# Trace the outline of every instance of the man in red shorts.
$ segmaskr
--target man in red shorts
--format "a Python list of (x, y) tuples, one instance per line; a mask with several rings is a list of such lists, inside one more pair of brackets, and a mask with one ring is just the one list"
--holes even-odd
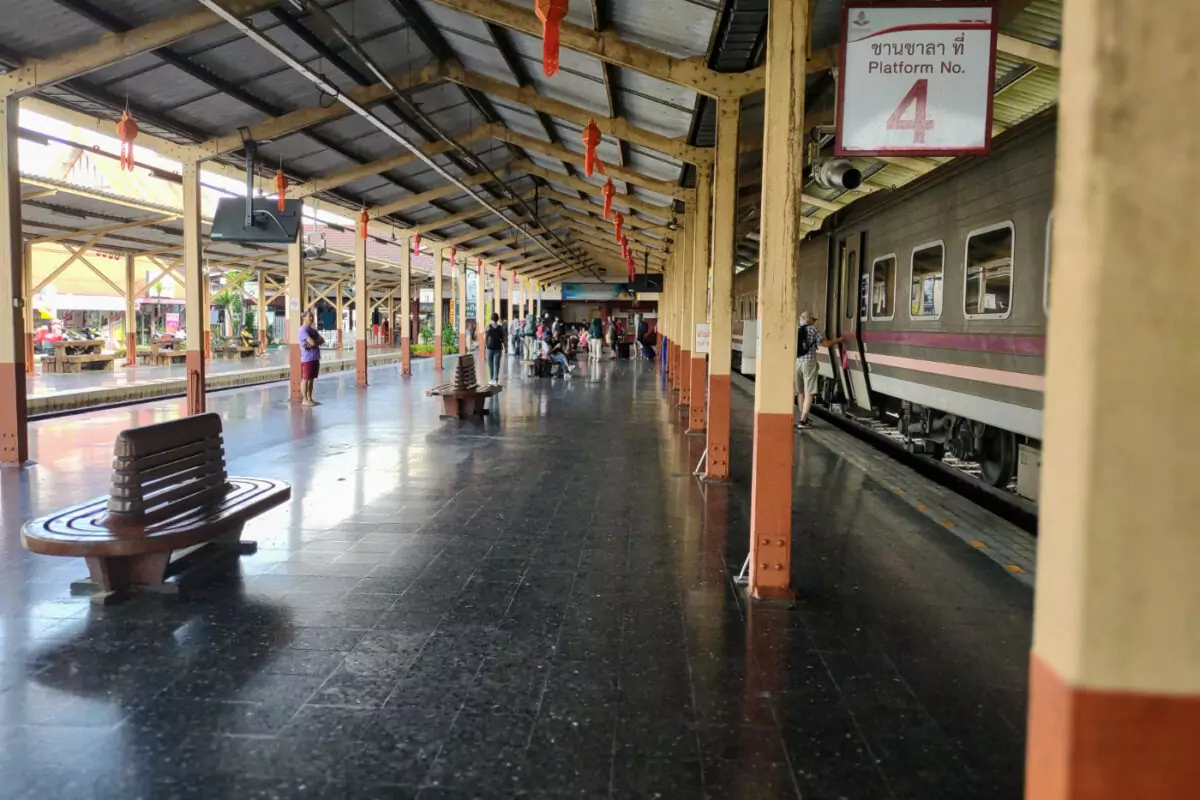
[(303, 317), (303, 323), (299, 332), (299, 339), (301, 350), (301, 379), (302, 401), (301, 406), (314, 406), (319, 404), (313, 399), (314, 383), (319, 374), (320, 364), (320, 347), (325, 343), (316, 328), (314, 312), (310, 310)]

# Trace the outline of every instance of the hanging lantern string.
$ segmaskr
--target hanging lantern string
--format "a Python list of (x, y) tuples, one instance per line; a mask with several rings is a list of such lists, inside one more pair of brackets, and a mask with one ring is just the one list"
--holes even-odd
[(537, 15), (543, 24), (543, 67), (546, 77), (553, 77), (557, 72), (559, 67), (560, 25), (567, 15), (569, 8), (569, 0), (536, 0), (535, 9)]
[(282, 169), (282, 160), (281, 158), (279, 168), (275, 177), (275, 184), (278, 196), (277, 208), (282, 213), (285, 209), (286, 192), (289, 185), (287, 178)]
[(128, 98), (126, 98), (126, 106), (117, 125), (118, 137), (121, 143), (120, 156), (120, 165), (122, 169), (133, 171), (135, 165), (133, 143), (139, 132), (138, 126), (128, 108)]
[(612, 205), (615, 192), (615, 187), (611, 178), (608, 178), (601, 189), (601, 194), (604, 201), (604, 219), (611, 219), (612, 215)]
[(365, 207), (363, 207), (360, 212), (359, 218), (360, 228), (360, 235), (361, 239), (366, 240), (368, 237), (368, 226), (370, 219), (369, 213)]
[(585, 175), (590, 177), (596, 169), (602, 174), (605, 174), (605, 169), (597, 154), (597, 150), (601, 140), (601, 133), (594, 119), (583, 129), (582, 140), (585, 147)]
[(617, 212), (614, 217), (615, 240), (620, 243), (623, 237), (624, 216), (619, 212)]

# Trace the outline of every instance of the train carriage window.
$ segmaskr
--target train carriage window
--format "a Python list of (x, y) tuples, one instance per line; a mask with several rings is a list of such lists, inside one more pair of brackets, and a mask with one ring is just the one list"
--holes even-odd
[(911, 257), (911, 276), (909, 313), (912, 319), (937, 319), (941, 317), (944, 276), (944, 243), (940, 241), (917, 246), (913, 249)]
[(1052, 210), (1047, 221), (1043, 295), (1044, 312), (1048, 315), (1050, 303), (1050, 278), (1052, 263), (1052, 245), (1053, 233), (1054, 213)]
[(896, 272), (896, 266), (897, 260), (895, 254), (891, 254), (875, 259), (872, 269), (872, 282), (870, 292), (870, 315), (873, 320), (889, 320), (894, 317)]
[(1002, 318), (1010, 315), (1013, 283), (1014, 226), (1008, 222), (971, 232), (967, 237), (965, 267), (964, 296), (964, 313), (967, 318)]

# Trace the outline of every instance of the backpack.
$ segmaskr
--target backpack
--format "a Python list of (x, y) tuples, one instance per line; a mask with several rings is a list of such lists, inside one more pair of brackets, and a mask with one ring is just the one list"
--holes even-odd
[(798, 358), (805, 356), (810, 350), (807, 333), (811, 326), (807, 324), (801, 325), (798, 330), (796, 356)]
[(494, 350), (503, 349), (505, 336), (504, 330), (501, 326), (494, 324), (490, 324), (487, 329), (486, 334), (486, 345), (488, 349)]

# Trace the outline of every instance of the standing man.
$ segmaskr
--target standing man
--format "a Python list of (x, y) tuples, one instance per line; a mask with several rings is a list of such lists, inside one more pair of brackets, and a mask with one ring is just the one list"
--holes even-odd
[(794, 392), (798, 397), (802, 394), (800, 419), (796, 424), (797, 429), (810, 428), (811, 424), (809, 417), (818, 387), (819, 379), (819, 365), (816, 359), (818, 347), (828, 347), (843, 343), (843, 337), (825, 339), (816, 327), (818, 317), (805, 311), (800, 314), (800, 324), (798, 329), (794, 384)]
[(506, 347), (506, 336), (504, 327), (497, 313), (493, 313), (490, 322), (485, 330), (485, 343), (487, 362), (491, 385), (499, 385), (499, 374), (502, 355)]
[(325, 343), (316, 328), (315, 313), (311, 309), (302, 317), (302, 325), (299, 332), (299, 340), (301, 348), (301, 378), (302, 406), (315, 406), (319, 403), (313, 399), (313, 394), (315, 381), (319, 374), (320, 366), (320, 347)]
[(524, 330), (525, 352), (525, 360), (532, 361), (535, 359), (536, 335), (536, 319), (531, 307), (525, 318)]
[(604, 340), (601, 321), (599, 317), (595, 317), (591, 319), (588, 344), (588, 353), (590, 362), (598, 362), (602, 355)]

